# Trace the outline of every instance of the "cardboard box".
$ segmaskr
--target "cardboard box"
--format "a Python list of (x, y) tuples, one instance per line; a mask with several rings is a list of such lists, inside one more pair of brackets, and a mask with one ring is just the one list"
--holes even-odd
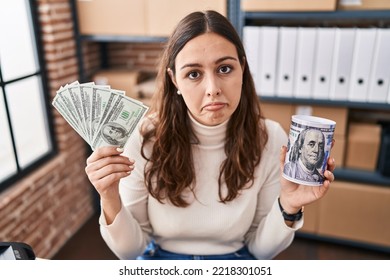
[(335, 180), (325, 197), (321, 199), (320, 208), (320, 216), (319, 221), (318, 234), (327, 237), (346, 239), (352, 241), (369, 243), (381, 246), (390, 246), (390, 220), (388, 216), (390, 212), (390, 188), (371, 185), (366, 185), (336, 181)]
[(202, 10), (215, 10), (224, 15), (227, 16), (227, 0), (198, 0), (194, 1), (172, 0), (146, 0), (147, 9), (147, 27), (149, 36), (169, 36), (180, 20), (188, 14), (195, 11)]
[(89, 1), (77, 0), (77, 9), (80, 34), (87, 35), (106, 35), (145, 36), (147, 32), (146, 29), (145, 8), (145, 4), (144, 0), (91, 0)]
[(123, 90), (126, 92), (126, 96), (133, 98), (138, 99), (140, 98), (135, 90), (136, 86), (142, 79), (142, 75), (138, 71), (123, 69), (110, 69), (108, 70), (102, 70), (94, 74), (93, 79), (94, 82), (99, 85), (110, 85), (112, 89)]
[(376, 170), (380, 146), (381, 136), (381, 126), (374, 124), (351, 123), (349, 126), (346, 151), (346, 155), (345, 166), (348, 168), (360, 169), (372, 171)]
[(347, 4), (352, 2), (350, 1), (344, 1), (340, 0), (338, 4), (338, 5), (337, 9), (344, 10), (381, 10), (390, 9), (390, 1), (388, 0), (366, 0), (354, 1), (353, 4)]
[(146, 80), (138, 84), (134, 89), (134, 90), (137, 94), (139, 96), (143, 98), (148, 98), (148, 99), (152, 98), (157, 89), (156, 81), (156, 77), (153, 77), (153, 78)]
[(294, 114), (312, 115), (313, 116), (321, 117), (332, 120), (336, 122), (335, 136), (346, 136), (346, 131), (348, 119), (348, 108), (340, 107), (319, 106), (317, 105), (313, 106), (301, 105), (297, 105), (294, 109)]
[(284, 0), (241, 0), (241, 7), (243, 11), (254, 11), (252, 12), (261, 11), (271, 12), (282, 11), (334, 11), (336, 8), (337, 0)]
[(261, 108), (264, 116), (268, 119), (274, 120), (275, 121), (279, 123), (286, 132), (288, 135), (289, 133), (291, 121), (291, 117), (293, 114), (294, 106), (290, 104), (274, 103), (273, 102), (261, 101)]

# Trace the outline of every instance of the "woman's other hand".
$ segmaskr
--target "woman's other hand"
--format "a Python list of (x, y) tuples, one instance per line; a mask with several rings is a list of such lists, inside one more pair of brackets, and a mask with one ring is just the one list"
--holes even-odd
[[(327, 170), (324, 172), (325, 180), (322, 186), (311, 186), (301, 185), (290, 181), (281, 176), (281, 184), (280, 203), (287, 213), (297, 213), (302, 207), (311, 203), (321, 198), (325, 195), (334, 179), (335, 178), (333, 172), (335, 168), (335, 163), (334, 158), (329, 157), (327, 164)], [(280, 153), (280, 169), (282, 174), (287, 151), (287, 147), (283, 146)], [(334, 143), (333, 141), (332, 146), (333, 148)]]
[(85, 171), (90, 181), (100, 195), (102, 205), (108, 224), (111, 223), (120, 209), (121, 205), (119, 194), (119, 180), (129, 175), (134, 168), (134, 161), (125, 156), (121, 155), (124, 149), (110, 146), (106, 147), (100, 147), (93, 152), (87, 160), (87, 164)]

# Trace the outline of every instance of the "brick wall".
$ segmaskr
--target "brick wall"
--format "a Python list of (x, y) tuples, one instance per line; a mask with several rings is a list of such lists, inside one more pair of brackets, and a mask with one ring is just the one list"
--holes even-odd
[(157, 68), (163, 48), (163, 43), (110, 43), (107, 48), (108, 52), (109, 67), (119, 67), (132, 69), (136, 69), (140, 71), (149, 72), (157, 72)]
[[(51, 258), (94, 213), (94, 198), (96, 193), (87, 178), (84, 171), (86, 159), (88, 152), (86, 144), (59, 114), (55, 109), (51, 107), (55, 131), (55, 138), (58, 148), (58, 153), (55, 157), (28, 176), (18, 182), (0, 194), (0, 241), (15, 241), (24, 242), (32, 246), (37, 256), (41, 258)], [(75, 37), (73, 30), (73, 23), (70, 0), (36, 0), (39, 12), (39, 19), (43, 34), (44, 51), (50, 96), (50, 104), (55, 95), (57, 89), (61, 86), (79, 79)], [(113, 68), (117, 67), (135, 69), (146, 72), (156, 72), (163, 45), (159, 43), (109, 43), (107, 47), (108, 65)], [(87, 78), (100, 68), (101, 60), (99, 43), (83, 42), (82, 47), (84, 66)]]
[[(83, 63), (84, 67), (85, 77), (92, 77), (93, 73), (100, 69), (101, 63), (101, 49), (98, 43), (84, 41), (82, 43)], [(90, 81), (89, 79), (88, 82)]]
[[(38, 169), (0, 194), (0, 241), (18, 241), (30, 244), (39, 258), (51, 258), (63, 245), (92, 215), (94, 211), (93, 202), (93, 188), (90, 184), (84, 172), (86, 157), (86, 144), (56, 111), (52, 107), (55, 129), (55, 135), (59, 150), (57, 155)], [(76, 48), (73, 30), (73, 24), (69, 0), (37, 0), (40, 17), (40, 23), (42, 27), (46, 65), (48, 73), (48, 87), (50, 91), (50, 103), (56, 91), (60, 86), (78, 79), (78, 66), (76, 56)], [(96, 67), (91, 61), (89, 68)]]

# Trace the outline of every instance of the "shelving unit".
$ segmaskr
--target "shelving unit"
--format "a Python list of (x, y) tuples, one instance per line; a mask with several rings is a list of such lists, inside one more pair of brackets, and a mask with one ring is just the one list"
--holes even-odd
[[(390, 201), (390, 177), (385, 177), (377, 171), (369, 171), (338, 167), (334, 172), (336, 179), (333, 192), (328, 196), (305, 209), (305, 228), (296, 234), (306, 238), (343, 244), (352, 246), (363, 247), (381, 251), (390, 252), (390, 225), (383, 218)], [(249, 12), (241, 11), (238, 25), (241, 36), (244, 26), (309, 26), (330, 27), (334, 26), (345, 27), (355, 26), (360, 27), (373, 26), (384, 28), (390, 28), (390, 10), (351, 11), (339, 10), (327, 12)], [(317, 106), (342, 107), (348, 109), (350, 117), (356, 121), (356, 117), (372, 120), (380, 119), (390, 123), (390, 103), (378, 103), (334, 100), (324, 99), (266, 96), (260, 96), (260, 101), (282, 104)], [(375, 233), (365, 229), (363, 224), (368, 220), (371, 227), (376, 229)], [(343, 212), (329, 210), (335, 207)]]
[[(308, 25), (313, 26), (325, 26), (348, 25), (365, 26), (368, 24), (374, 24), (379, 27), (390, 26), (390, 10), (378, 10), (362, 11), (354, 10), (352, 11), (340, 10), (325, 12), (249, 12), (241, 11), (240, 15), (241, 19), (238, 24), (241, 34), (244, 26), (251, 25), (255, 26), (268, 25), (280, 26), (284, 25), (293, 26), (303, 26)], [(325, 99), (310, 99), (290, 97), (279, 97), (263, 96), (259, 99), (269, 102), (291, 104), (314, 105), (337, 107), (345, 107), (349, 109), (364, 109), (376, 111), (381, 110), (390, 112), (390, 103), (384, 103), (363, 102), (349, 101), (344, 101)], [(349, 169), (345, 168), (339, 168), (334, 172), (338, 179), (362, 183), (378, 184), (384, 186), (390, 186), (390, 178), (383, 176), (377, 172), (373, 172)]]
[(363, 102), (343, 101), (335, 100), (313, 99), (295, 98), (281, 97), (277, 97), (261, 96), (260, 99), (266, 101), (281, 103), (301, 104), (312, 105), (320, 105), (336, 107), (344, 107), (360, 109), (385, 110), (390, 110), (390, 104), (383, 103)]
[(342, 168), (337, 168), (334, 173), (334, 174), (337, 179), (338, 180), (342, 180), (346, 181), (359, 183), (364, 184), (371, 184), (385, 187), (389, 187), (390, 185), (390, 178), (382, 175), (378, 172), (374, 172), (362, 170)]

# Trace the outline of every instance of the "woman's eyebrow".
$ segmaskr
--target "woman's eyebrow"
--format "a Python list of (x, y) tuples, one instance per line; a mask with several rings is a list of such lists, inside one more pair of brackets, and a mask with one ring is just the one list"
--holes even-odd
[[(218, 64), (226, 60), (232, 60), (237, 61), (237, 58), (230, 56), (225, 56), (220, 58), (215, 61), (215, 64)], [(189, 63), (184, 65), (179, 69), (181, 70), (185, 68), (194, 67), (200, 67), (198, 68), (202, 67), (202, 65), (198, 63)]]
[(192, 67), (202, 67), (201, 64), (197, 63), (189, 63), (184, 65), (179, 69), (181, 70), (185, 68)]
[(218, 64), (226, 60), (232, 60), (237, 61), (237, 58), (230, 56), (226, 56), (222, 57), (216, 60), (215, 64)]

